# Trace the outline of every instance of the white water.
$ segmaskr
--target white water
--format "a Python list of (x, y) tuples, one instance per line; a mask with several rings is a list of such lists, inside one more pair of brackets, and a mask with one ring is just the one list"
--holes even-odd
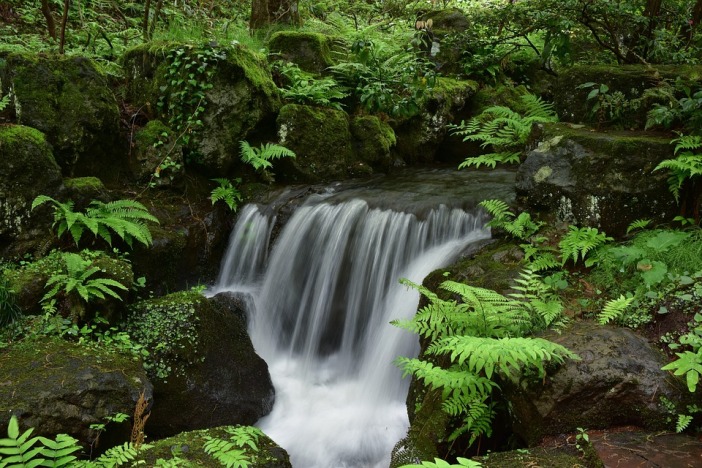
[(312, 197), (308, 203), (298, 209), (287, 223), (275, 243), (269, 259), (266, 255), (274, 218), (261, 214), (253, 204), (243, 209), (230, 240), (230, 246), (217, 284), (211, 292), (242, 291), (252, 295), (254, 310), (250, 311), (251, 336), (258, 353), (267, 361), (276, 390), (276, 403), (271, 414), (259, 421), (259, 426), (291, 455), (293, 466), (297, 468), (363, 468), (388, 466), (392, 446), (405, 435), (408, 425), (405, 401), (408, 383), (392, 363), (397, 356), (417, 354), (417, 337), (388, 324), (391, 320), (411, 317), (417, 306), (419, 294), (399, 284), (398, 280), (404, 277), (419, 283), (430, 272), (449, 263), (470, 243), (489, 236), (481, 220), (466, 212), (441, 206), (432, 210), (421, 220), (412, 214), (369, 208), (366, 202), (357, 199), (334, 205)]

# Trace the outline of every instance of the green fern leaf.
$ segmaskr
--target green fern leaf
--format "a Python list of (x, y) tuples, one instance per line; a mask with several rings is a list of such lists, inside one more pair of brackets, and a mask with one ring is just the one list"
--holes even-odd
[(619, 298), (608, 301), (602, 311), (598, 316), (598, 322), (603, 325), (620, 317), (631, 304), (635, 300), (633, 296), (628, 298), (622, 295)]
[(702, 357), (699, 352), (697, 354), (690, 351), (686, 351), (683, 353), (675, 353), (679, 358), (663, 367), (662, 370), (669, 370), (674, 371), (674, 374), (680, 376), (685, 375), (688, 388), (690, 392), (695, 392), (700, 376), (702, 373)]

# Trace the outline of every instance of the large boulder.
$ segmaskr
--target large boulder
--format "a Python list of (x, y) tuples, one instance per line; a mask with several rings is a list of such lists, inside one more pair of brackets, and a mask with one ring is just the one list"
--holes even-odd
[[(252, 467), (261, 468), (292, 468), (287, 452), (266, 435), (261, 433), (256, 436), (254, 441), (255, 449), (246, 444), (240, 445), (234, 441), (233, 436), (236, 430), (247, 429), (242, 427), (224, 426), (206, 429), (184, 432), (177, 435), (149, 443), (150, 447), (144, 449), (139, 452), (135, 461), (137, 463), (142, 462), (147, 466), (157, 466), (158, 459), (167, 460), (175, 458), (189, 462), (188, 466), (220, 467), (223, 465), (213, 457), (205, 452), (204, 447), (209, 440), (216, 439), (235, 443), (236, 449), (242, 451)], [(147, 422), (147, 431), (149, 430)]]
[(610, 235), (622, 235), (633, 220), (648, 218), (659, 222), (670, 220), (677, 210), (673, 197), (668, 190), (667, 179), (669, 175), (666, 171), (652, 171), (662, 160), (673, 157), (673, 148), (668, 139), (649, 134), (629, 132), (595, 132), (586, 128), (575, 128), (567, 124), (547, 124), (539, 129), (538, 146), (529, 152), (517, 175), (516, 186), (518, 201), (528, 210), (544, 211), (555, 215), (558, 220), (600, 228)]
[(275, 165), (283, 169), (276, 174), (288, 182), (308, 183), (327, 182), (370, 173), (371, 169), (363, 162), (356, 157), (349, 125), (349, 116), (344, 111), (328, 108), (294, 104), (288, 104), (282, 108), (277, 120), (279, 142), (296, 153), (296, 158), (285, 158)]
[[(58, 339), (46, 339), (39, 341), (24, 341), (0, 350), (0, 427), (6, 427), (11, 415), (16, 415), (22, 427), (34, 427), (37, 435), (53, 436), (60, 433), (69, 434), (85, 444), (94, 443), (97, 434), (89, 425), (105, 423), (105, 418), (119, 413), (132, 414), (142, 391), (147, 400), (152, 401), (152, 387), (139, 360), (134, 360), (132, 356), (119, 354), (98, 346), (90, 348)], [(128, 440), (128, 431), (122, 441)]]
[[(640, 65), (585, 65), (573, 67), (560, 72), (554, 88), (554, 104), (561, 120), (569, 122), (588, 122), (630, 129), (643, 129), (646, 122), (646, 115), (656, 101), (667, 106), (668, 102), (655, 94), (644, 96), (645, 90), (660, 86), (664, 80), (673, 83), (679, 78), (690, 82), (699, 81), (702, 76), (702, 66), (672, 66), (656, 65), (655, 67)], [(613, 101), (613, 112), (622, 114), (615, 119), (606, 104), (593, 116), (592, 107), (599, 97), (590, 100), (586, 99), (593, 88), (576, 89), (584, 83), (594, 83), (607, 85), (608, 90), (602, 97), (609, 96)], [(630, 105), (630, 101), (635, 101), (635, 105)]]
[(666, 358), (645, 339), (629, 329), (598, 325), (593, 323), (577, 322), (560, 334), (549, 332), (545, 337), (565, 347), (580, 356), (580, 361), (568, 361), (543, 381), (524, 380), (520, 386), (503, 385), (511, 410), (514, 432), (530, 446), (537, 444), (544, 436), (576, 431), (578, 427), (592, 429), (631, 425), (644, 427), (650, 430), (668, 430), (672, 428), (669, 411), (662, 402), (662, 398), (672, 401), (689, 401), (691, 397), (683, 382), (660, 368), (668, 362)]
[(245, 315), (232, 297), (220, 296), (210, 300), (195, 292), (181, 292), (154, 299), (142, 301), (132, 306), (132, 315), (129, 320), (128, 329), (132, 337), (152, 352), (147, 364), (149, 374), (154, 383), (154, 408), (148, 423), (150, 435), (161, 437), (170, 436), (185, 431), (231, 424), (252, 424), (271, 410), (275, 394), (266, 363), (255, 353), (246, 329)]
[(396, 153), (406, 162), (412, 164), (419, 162), (431, 162), (435, 159), (438, 149), (448, 132), (447, 124), (455, 123), (457, 117), (479, 87), (475, 81), (464, 81), (447, 78), (438, 77), (434, 86), (428, 93), (418, 114), (406, 120), (395, 122), (393, 126), (397, 139)]
[[(189, 161), (209, 175), (222, 175), (231, 169), (239, 160), (239, 142), (249, 137), (252, 132), (272, 123), (280, 106), (279, 96), (264, 57), (239, 44), (229, 46), (205, 45), (196, 47), (188, 44), (166, 43), (149, 43), (127, 51), (123, 59), (127, 77), (127, 94), (134, 104), (144, 109), (150, 117), (160, 118), (176, 132), (184, 132), (187, 128)], [(204, 91), (204, 99), (194, 103), (180, 98), (179, 93), (190, 90), (186, 86), (187, 80), (195, 80), (198, 91)], [(193, 63), (205, 73), (191, 78), (192, 71), (188, 65)], [(187, 120), (193, 115), (197, 115), (196, 119)]]
[(333, 39), (325, 35), (320, 33), (300, 31), (280, 31), (273, 34), (268, 43), (268, 47), (274, 57), (297, 64), (303, 70), (310, 73), (319, 74), (324, 73), (327, 68), (333, 64), (332, 53)]
[(395, 134), (391, 126), (387, 123), (375, 116), (355, 116), (350, 123), (350, 130), (353, 137), (353, 145), (357, 156), (361, 161), (377, 171), (388, 172), (391, 167), (393, 162), (391, 154), (391, 149), (396, 145), (396, 139)]
[(66, 176), (93, 175), (112, 180), (116, 179), (122, 166), (121, 155), (125, 154), (126, 145), (120, 142), (119, 110), (116, 99), (105, 76), (90, 59), (79, 57), (52, 56), (10, 53), (2, 53), (0, 57), (0, 81), (3, 94), (12, 94), (10, 113), (12, 121), (43, 131), (54, 150), (54, 155)]
[[(52, 154), (52, 149), (41, 132), (35, 129), (19, 125), (0, 125), (0, 244), (7, 246), (20, 235), (26, 234), (31, 225), (30, 221), (31, 205), (34, 198), (39, 195), (55, 196), (62, 183), (61, 171)], [(0, 253), (5, 253), (3, 248)]]

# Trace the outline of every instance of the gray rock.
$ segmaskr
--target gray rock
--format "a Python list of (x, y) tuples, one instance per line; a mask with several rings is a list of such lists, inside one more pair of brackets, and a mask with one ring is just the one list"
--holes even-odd
[(574, 324), (559, 335), (551, 331), (545, 337), (564, 346), (580, 356), (582, 361), (568, 361), (543, 381), (536, 382), (524, 380), (519, 386), (504, 384), (505, 394), (511, 406), (514, 432), (532, 447), (545, 436), (568, 432), (575, 432), (578, 427), (592, 429), (631, 425), (644, 427), (650, 430), (671, 429), (669, 412), (661, 403), (662, 396), (672, 401), (689, 401), (689, 393), (681, 381), (661, 369), (667, 362), (664, 356), (643, 338), (631, 330), (581, 322)]
[(561, 221), (600, 228), (610, 235), (622, 235), (630, 223), (636, 219), (649, 218), (658, 222), (669, 220), (678, 211), (667, 184), (668, 171), (652, 171), (663, 159), (673, 158), (673, 149), (668, 139), (641, 133), (627, 132), (595, 132), (586, 128), (573, 128), (566, 124), (547, 124), (539, 129), (538, 146), (529, 152), (517, 175), (516, 182), (517, 199), (526, 210), (547, 211)]

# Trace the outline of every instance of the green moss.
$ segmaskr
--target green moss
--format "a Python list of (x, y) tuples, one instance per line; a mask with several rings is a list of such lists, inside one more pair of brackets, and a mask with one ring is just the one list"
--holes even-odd
[(46, 145), (46, 140), (45, 135), (37, 129), (20, 125), (0, 125), (0, 146), (21, 143), (29, 143), (37, 146)]
[(385, 171), (389, 170), (392, 162), (390, 155), (390, 150), (396, 143), (396, 137), (394, 131), (390, 125), (375, 116), (359, 116), (351, 120), (350, 130), (355, 140), (355, 149), (356, 153), (360, 159), (372, 167)]
[(471, 106), (471, 113), (475, 115), (479, 114), (486, 108), (492, 106), (504, 106), (522, 114), (525, 111), (521, 96), (529, 92), (524, 86), (519, 86), (515, 87), (506, 85), (499, 85), (495, 87), (485, 87), (479, 90), (472, 99)]
[(599, 465), (581, 458), (574, 448), (571, 450), (566, 446), (561, 448), (546, 448), (538, 447), (525, 450), (518, 450), (506, 452), (492, 453), (487, 456), (481, 457), (477, 457), (476, 460), (482, 463), (484, 467), (507, 468), (520, 468), (530, 466), (536, 466), (546, 468), (581, 467), (594, 467)]
[(277, 53), (284, 60), (296, 63), (301, 69), (311, 73), (321, 73), (334, 63), (331, 54), (331, 39), (327, 36), (323, 34), (314, 32), (292, 31), (279, 31), (272, 35), (268, 45), (270, 50)]
[(430, 93), (431, 98), (441, 96), (445, 98), (450, 99), (454, 96), (467, 95), (465, 94), (472, 95), (476, 93), (479, 87), (477, 82), (470, 80), (460, 80), (452, 78), (442, 77), (438, 77)]
[(165, 380), (171, 373), (181, 375), (188, 364), (201, 361), (202, 357), (198, 349), (200, 319), (197, 310), (202, 307), (207, 307), (207, 299), (199, 293), (191, 292), (178, 292), (159, 298), (142, 301), (131, 306), (130, 310), (132, 314), (127, 324), (127, 329), (133, 339), (148, 349), (151, 353), (145, 365), (150, 376)]
[(64, 186), (68, 189), (73, 191), (84, 192), (90, 192), (97, 193), (105, 191), (105, 186), (99, 178), (95, 177), (80, 177), (78, 178), (68, 178), (64, 179)]
[[(204, 452), (204, 446), (208, 437), (226, 440), (230, 440), (231, 435), (228, 431), (241, 426), (223, 426), (213, 428), (180, 433), (175, 436), (152, 442), (151, 447), (140, 451), (136, 461), (145, 462), (147, 466), (155, 466), (158, 459), (168, 460), (177, 457), (190, 463), (185, 466), (208, 466), (217, 467), (222, 465)], [(258, 437), (257, 451), (246, 445), (241, 448), (250, 459), (252, 467), (283, 467), (290, 466), (287, 454), (270, 439), (264, 435)]]

